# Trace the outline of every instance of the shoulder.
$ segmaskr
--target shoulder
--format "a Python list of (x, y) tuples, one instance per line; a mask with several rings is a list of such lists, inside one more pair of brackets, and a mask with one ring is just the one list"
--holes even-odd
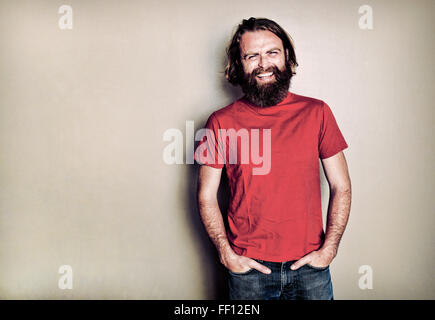
[(215, 120), (219, 122), (225, 122), (230, 121), (235, 119), (239, 116), (242, 111), (243, 107), (243, 103), (238, 100), (235, 101), (229, 104), (214, 111), (210, 116), (211, 117)]
[(324, 105), (326, 104), (323, 100), (312, 97), (302, 95), (298, 94), (292, 93), (293, 97), (293, 100), (291, 100), (295, 103), (301, 103), (309, 105), (312, 108), (319, 109), (323, 109)]

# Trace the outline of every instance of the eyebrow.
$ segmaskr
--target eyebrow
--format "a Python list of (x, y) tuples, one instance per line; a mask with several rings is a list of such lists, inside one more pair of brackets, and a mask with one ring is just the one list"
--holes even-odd
[[(252, 55), (258, 55), (258, 53), (253, 53), (249, 52), (243, 55), (243, 59), (245, 59), (247, 56)], [(281, 52), (281, 49), (277, 47), (276, 47), (274, 48), (273, 48), (267, 51), (267, 52), (276, 51), (276, 50)]]

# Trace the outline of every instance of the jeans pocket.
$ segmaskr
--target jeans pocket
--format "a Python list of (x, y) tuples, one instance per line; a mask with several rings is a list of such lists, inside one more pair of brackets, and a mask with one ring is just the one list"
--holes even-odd
[(306, 266), (312, 269), (319, 271), (323, 271), (328, 269), (329, 267), (329, 265), (325, 267), (317, 267), (307, 263)]
[(246, 275), (250, 273), (254, 270), (256, 270), (252, 268), (247, 271), (245, 272), (234, 272), (228, 269), (228, 272), (233, 275)]
[[(249, 269), (248, 271), (244, 272), (234, 272), (228, 269), (227, 269), (230, 274), (237, 275), (246, 275), (250, 273), (254, 270), (257, 270), (253, 268)], [(252, 259), (261, 264), (265, 263), (264, 262), (264, 260), (256, 259), (254, 258)]]

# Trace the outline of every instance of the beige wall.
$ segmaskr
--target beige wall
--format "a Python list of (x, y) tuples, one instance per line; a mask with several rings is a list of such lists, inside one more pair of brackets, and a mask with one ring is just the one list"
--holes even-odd
[[(196, 166), (188, 164), (167, 165), (162, 160), (163, 149), (169, 144), (161, 138), (167, 129), (178, 128), (184, 133), (186, 120), (195, 120), (195, 129), (202, 127), (211, 112), (228, 104), (241, 94), (223, 81), (224, 49), (235, 26), (243, 18), (262, 16), (276, 20), (293, 36), (299, 65), (292, 86), (292, 92), (325, 100), (331, 107), (350, 148), (345, 151), (354, 188), (350, 220), (337, 257), (331, 267), (336, 299), (435, 299), (434, 257), (435, 197), (434, 107), (435, 6), (432, 0), (408, 1), (221, 1), (48, 1), (0, 1), (0, 20), (0, 298), (50, 299), (210, 299), (223, 297), (225, 287), (223, 270), (200, 222), (195, 204)], [(358, 8), (365, 4), (373, 6), (374, 30), (360, 30)], [(63, 3), (73, 7), (73, 30), (60, 30), (58, 9)], [(58, 289), (58, 268), (69, 264), (73, 270), (73, 290)], [(358, 283), (361, 265), (370, 265), (373, 271), (373, 289), (360, 290)], [(326, 214), (328, 194), (326, 181), (322, 175), (323, 207)]]

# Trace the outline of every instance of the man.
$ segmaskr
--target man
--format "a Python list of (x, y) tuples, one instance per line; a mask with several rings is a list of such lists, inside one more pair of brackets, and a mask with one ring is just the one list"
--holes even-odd
[[(348, 147), (340, 131), (330, 108), (325, 102), (289, 92), (291, 77), (295, 74), (296, 58), (291, 39), (281, 27), (271, 20), (250, 18), (239, 25), (227, 50), (228, 62), (225, 72), (227, 80), (234, 85), (240, 85), (245, 95), (231, 104), (212, 113), (206, 124), (209, 133), (201, 141), (194, 158), (201, 164), (198, 181), (198, 202), (201, 218), (210, 237), (217, 249), (221, 263), (228, 269), (230, 299), (334, 299), (329, 266), (337, 253), (339, 243), (346, 226), (350, 210), (351, 194), (351, 185), (345, 158), (342, 150)], [(263, 157), (270, 157), (270, 169), (260, 174), (253, 174), (258, 163), (251, 160), (246, 163), (240, 161), (246, 151), (246, 140), (242, 135), (250, 131), (251, 135), (251, 156), (255, 153), (255, 146), (263, 147)], [(226, 231), (221, 211), (218, 205), (217, 196), (222, 170), (225, 165), (230, 188), (230, 202), (228, 210), (228, 230)], [(321, 202), (319, 157), (330, 188), (326, 233), (323, 229)], [(263, 140), (256, 141), (252, 129), (263, 130)], [(230, 152), (236, 152), (238, 161), (229, 161)], [(236, 137), (226, 134), (231, 131), (237, 133)], [(270, 132), (270, 143), (265, 138)]]

